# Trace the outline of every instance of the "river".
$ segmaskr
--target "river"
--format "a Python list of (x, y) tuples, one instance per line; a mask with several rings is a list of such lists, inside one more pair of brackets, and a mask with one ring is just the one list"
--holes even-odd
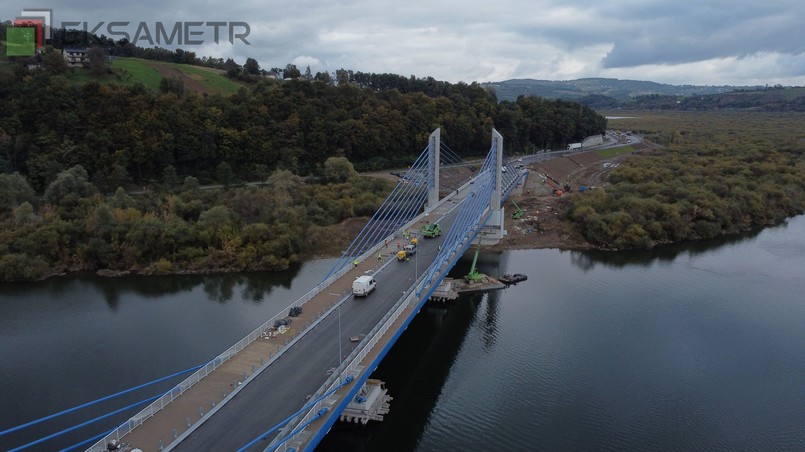
[[(780, 226), (731, 238), (669, 246), (646, 252), (607, 253), (534, 250), (482, 255), (480, 266), (486, 273), (523, 272), (529, 280), (503, 291), (469, 297), (447, 305), (430, 305), (424, 308), (374, 374), (385, 382), (394, 399), (385, 421), (364, 426), (337, 423), (318, 449), (328, 451), (359, 450), (805, 450), (805, 249), (805, 215)], [(229, 346), (319, 281), (333, 261), (313, 261), (287, 273), (195, 276), (100, 278), (90, 275), (73, 275), (31, 284), (0, 285), (0, 430), (205, 362)], [(0, 438), (0, 451), (15, 447), (163, 390), (163, 385), (111, 402)], [(50, 450), (71, 445), (109, 428), (118, 420), (107, 421), (51, 440), (31, 450)], [(454, 273), (467, 272), (466, 259)]]

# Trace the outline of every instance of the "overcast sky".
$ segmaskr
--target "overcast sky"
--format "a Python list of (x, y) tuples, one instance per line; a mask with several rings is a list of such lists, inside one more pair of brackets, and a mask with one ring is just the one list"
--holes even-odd
[(145, 22), (153, 35), (158, 20), (171, 29), (175, 22), (244, 21), (250, 25), (249, 46), (239, 41), (229, 44), (225, 27), (220, 30), (224, 41), (215, 45), (209, 32), (203, 45), (182, 46), (200, 56), (231, 57), (241, 64), (250, 56), (266, 69), (294, 62), (303, 72), (308, 65), (313, 73), (343, 68), (366, 72), (385, 72), (450, 81), (483, 82), (520, 78), (559, 80), (593, 77), (645, 80), (675, 84), (720, 85), (805, 85), (805, 0), (768, 0), (749, 2), (738, 0), (486, 0), (410, 1), (358, 0), (244, 0), (225, 2), (218, 0), (140, 0), (129, 2), (86, 0), (54, 1), (4, 0), (0, 13), (3, 20), (18, 16), (23, 8), (52, 8), (54, 22), (87, 21), (90, 29), (99, 22), (130, 21), (132, 25), (120, 28), (134, 35), (138, 22)]

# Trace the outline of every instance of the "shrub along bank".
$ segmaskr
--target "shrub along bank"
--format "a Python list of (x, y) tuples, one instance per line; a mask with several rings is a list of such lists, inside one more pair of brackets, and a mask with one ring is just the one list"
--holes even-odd
[(754, 226), (776, 224), (791, 216), (805, 212), (805, 134), (801, 127), (805, 119), (802, 114), (722, 113), (693, 113), (659, 114), (629, 113), (634, 119), (613, 121), (612, 127), (639, 131), (664, 146), (662, 150), (636, 155), (626, 160), (610, 176), (610, 185), (573, 198), (566, 215), (589, 242), (601, 248), (610, 249), (649, 248), (659, 243), (704, 238), (742, 231)]

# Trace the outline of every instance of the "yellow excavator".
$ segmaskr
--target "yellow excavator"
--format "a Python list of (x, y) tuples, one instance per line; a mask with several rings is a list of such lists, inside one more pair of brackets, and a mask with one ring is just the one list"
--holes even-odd
[(411, 244), (405, 246), (402, 250), (398, 251), (396, 255), (398, 261), (405, 261), (409, 260), (409, 256), (410, 256), (416, 253), (416, 244)]

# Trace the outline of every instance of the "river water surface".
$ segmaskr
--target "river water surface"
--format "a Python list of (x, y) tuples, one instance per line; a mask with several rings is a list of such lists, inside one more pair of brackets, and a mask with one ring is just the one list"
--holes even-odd
[[(481, 256), (481, 270), (487, 273), (522, 272), (530, 276), (526, 282), (499, 292), (468, 297), (447, 305), (430, 305), (423, 309), (374, 375), (385, 381), (393, 400), (385, 422), (361, 426), (337, 423), (318, 449), (341, 450), (805, 450), (805, 215), (780, 226), (735, 238), (666, 247), (646, 253), (606, 253), (533, 250)], [(315, 261), (284, 274), (103, 278), (73, 275), (32, 284), (0, 285), (0, 430), (205, 362), (219, 353), (320, 281), (333, 261)], [(142, 392), (0, 438), (0, 450), (7, 450), (170, 388), (168, 383)], [(111, 419), (51, 440), (31, 450), (51, 450), (68, 446), (111, 428), (120, 418)], [(461, 261), (454, 274), (467, 273), (467, 261)]]

